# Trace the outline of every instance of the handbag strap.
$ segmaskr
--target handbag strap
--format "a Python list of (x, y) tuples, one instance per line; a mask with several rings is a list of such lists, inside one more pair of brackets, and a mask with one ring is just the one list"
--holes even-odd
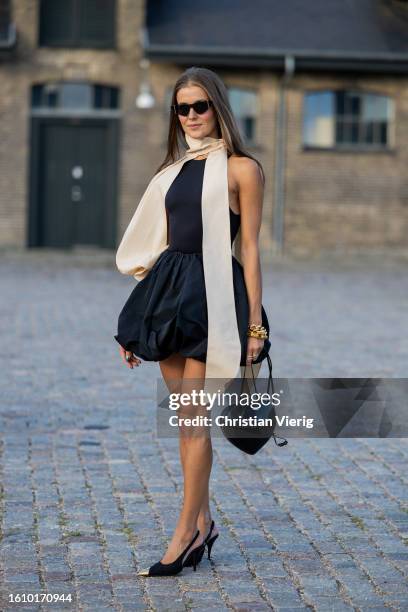
[[(272, 364), (272, 360), (268, 352), (266, 356), (268, 364), (269, 373), (267, 391), (268, 393), (271, 386), (273, 390)], [(281, 436), (277, 436), (273, 431), (272, 434), (275, 444), (279, 446), (283, 446), (289, 443), (288, 442), (287, 439)], [(256, 391), (257, 391), (255, 383), (255, 378), (254, 374), (253, 365), (251, 361), (251, 366), (254, 385)], [(283, 441), (281, 442), (277, 442), (277, 438)]]
[[(272, 361), (270, 356), (267, 352), (266, 356), (268, 364), (269, 373), (268, 378), (267, 392), (269, 392), (270, 388), (274, 389), (273, 388), (273, 384), (272, 367)], [(255, 378), (252, 360), (251, 363), (252, 376), (255, 390), (257, 391), (256, 385), (255, 382)]]

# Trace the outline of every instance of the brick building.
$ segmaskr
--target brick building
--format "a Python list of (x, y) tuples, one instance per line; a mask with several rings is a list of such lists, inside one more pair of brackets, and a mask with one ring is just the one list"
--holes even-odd
[[(216, 70), (229, 88), (231, 104), (250, 151), (262, 162), (267, 178), (261, 243), (265, 254), (272, 249), (305, 253), (353, 248), (406, 247), (408, 228), (408, 191), (406, 170), (408, 163), (408, 2), (401, 0), (362, 0), (345, 4), (342, 0), (315, 0), (311, 2), (275, 0), (190, 2), (179, 0), (0, 0), (0, 246), (68, 248), (75, 245), (94, 245), (110, 249), (115, 248), (151, 175), (163, 158), (168, 125), (168, 100), (174, 82), (185, 66), (200, 65)], [(143, 101), (155, 104), (143, 109)]]

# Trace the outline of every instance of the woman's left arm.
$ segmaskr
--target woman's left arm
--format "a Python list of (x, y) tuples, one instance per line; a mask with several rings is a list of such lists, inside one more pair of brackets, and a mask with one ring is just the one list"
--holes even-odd
[[(249, 304), (249, 318), (248, 325), (252, 323), (262, 324), (262, 284), (259, 245), (259, 235), (262, 219), (262, 215), (264, 191), (264, 186), (259, 166), (254, 160), (245, 157), (237, 159), (235, 166), (236, 170), (235, 175), (238, 186), (241, 218), (241, 257)], [(264, 340), (251, 337), (248, 340), (248, 353), (259, 353), (263, 346)]]

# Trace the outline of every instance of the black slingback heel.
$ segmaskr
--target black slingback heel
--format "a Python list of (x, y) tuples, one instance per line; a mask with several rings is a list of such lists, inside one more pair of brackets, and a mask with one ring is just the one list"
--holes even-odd
[(184, 563), (184, 567), (189, 567), (193, 566), (194, 567), (194, 571), (196, 571), (196, 567), (200, 562), (203, 556), (205, 550), (206, 544), (205, 540), (204, 540), (201, 545), (191, 551), (187, 557)]
[(215, 535), (211, 537), (211, 535), (214, 525), (215, 525), (213, 520), (212, 519), (211, 527), (208, 535), (205, 540), (205, 544), (207, 545), (208, 551), (208, 559), (210, 559), (210, 555), (212, 547), (215, 541), (219, 535), (218, 533)]
[(172, 563), (164, 564), (160, 561), (156, 563), (146, 570), (142, 570), (136, 574), (142, 576), (165, 576), (176, 575), (182, 571), (183, 567), (187, 566), (187, 562), (188, 560), (196, 572), (197, 561), (203, 546), (205, 550), (205, 541), (198, 547), (197, 547), (190, 552), (184, 560), (184, 558), (189, 549), (194, 544), (200, 533), (198, 529), (192, 540), (179, 556)]
[[(210, 557), (211, 549), (213, 545), (219, 534), (211, 537), (211, 534), (215, 525), (214, 520), (212, 520), (209, 532), (204, 541), (202, 545), (196, 549), (199, 553), (198, 552), (197, 566), (201, 561), (207, 545), (208, 548), (208, 560)], [(187, 558), (185, 564), (185, 566), (189, 565), (190, 567), (192, 564), (191, 559)]]

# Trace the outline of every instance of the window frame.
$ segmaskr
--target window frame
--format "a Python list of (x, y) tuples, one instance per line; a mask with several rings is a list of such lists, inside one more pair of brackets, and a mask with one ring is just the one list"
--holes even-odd
[(44, 12), (46, 8), (46, 4), (45, 0), (40, 0), (38, 14), (38, 38), (37, 43), (39, 48), (82, 49), (109, 50), (117, 50), (117, 18), (118, 4), (117, 0), (112, 0), (111, 15), (108, 22), (112, 24), (112, 28), (110, 36), (102, 40), (95, 40), (81, 37), (81, 23), (80, 18), (81, 12), (81, 8), (80, 4), (83, 0), (70, 0), (73, 4), (73, 33), (72, 37), (67, 37), (51, 40), (47, 39), (44, 32)]
[(1, 39), (6, 40), (7, 39), (11, 21), (11, 0), (3, 0), (3, 2), (0, 6), (0, 33), (2, 34)]
[[(90, 113), (94, 114), (120, 111), (121, 99), (121, 89), (119, 86), (101, 82), (94, 82), (82, 79), (77, 79), (67, 80), (61, 79), (54, 81), (47, 81), (35, 82), (31, 84), (30, 93), (30, 107), (32, 112), (65, 113)], [(44, 104), (47, 95), (61, 95), (63, 87), (71, 85), (86, 85), (89, 89), (91, 104), (88, 106), (64, 106), (58, 104), (58, 96), (56, 99), (57, 104)], [(109, 97), (111, 103), (108, 106), (96, 105), (97, 100), (102, 100), (106, 101)], [(39, 95), (40, 100), (40, 104), (33, 103)], [(47, 94), (47, 88), (51, 89)], [(56, 90), (56, 94), (52, 90)]]
[[(342, 152), (352, 153), (357, 152), (381, 153), (394, 151), (395, 147), (396, 102), (394, 97), (387, 92), (363, 88), (350, 87), (332, 88), (323, 87), (321, 88), (309, 88), (303, 91), (301, 122), (301, 146), (303, 151)], [(387, 120), (387, 139), (386, 143), (377, 142), (373, 143), (361, 142), (337, 142), (337, 132), (340, 118), (344, 115), (336, 114), (336, 96), (340, 93), (351, 95), (356, 94), (362, 98), (367, 95), (379, 96), (388, 100), (391, 108), (391, 118)], [(307, 94), (322, 94), (328, 93), (333, 95), (334, 107), (331, 119), (333, 132), (334, 144), (329, 146), (307, 143), (305, 140)], [(358, 129), (360, 134), (365, 123), (358, 119)]]
[[(254, 126), (252, 139), (248, 139), (246, 135), (242, 133), (242, 130), (240, 130), (241, 137), (247, 147), (254, 147), (258, 146), (259, 138), (258, 139), (259, 129), (259, 107), (260, 109), (259, 91), (258, 89), (250, 86), (243, 86), (233, 84), (227, 85), (228, 97), (231, 90), (235, 90), (254, 94), (255, 98)], [(236, 114), (233, 109), (229, 97), (229, 101), (236, 121), (239, 127), (240, 118)]]

